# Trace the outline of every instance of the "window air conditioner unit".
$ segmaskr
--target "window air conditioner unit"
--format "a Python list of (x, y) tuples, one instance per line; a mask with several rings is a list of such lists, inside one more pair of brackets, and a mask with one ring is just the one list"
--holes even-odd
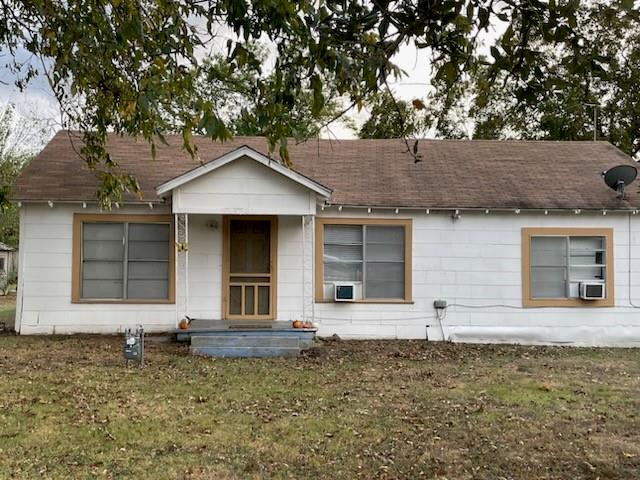
[(581, 282), (579, 285), (579, 290), (580, 298), (584, 300), (600, 300), (605, 298), (605, 284), (596, 282)]
[(355, 299), (355, 283), (334, 283), (334, 291), (335, 293), (334, 298), (336, 302), (353, 302)]

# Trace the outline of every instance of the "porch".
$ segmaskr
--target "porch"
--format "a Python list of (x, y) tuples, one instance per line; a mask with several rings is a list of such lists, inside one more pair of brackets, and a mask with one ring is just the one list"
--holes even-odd
[(296, 355), (313, 344), (316, 329), (291, 328), (294, 321), (310, 324), (313, 318), (312, 239), (316, 204), (329, 197), (330, 190), (249, 149), (243, 147), (157, 187), (158, 195), (170, 198), (175, 221), (176, 259), (176, 322), (186, 318), (195, 318), (186, 330), (176, 330), (178, 341), (189, 341), (193, 354), (222, 356), (259, 356)]

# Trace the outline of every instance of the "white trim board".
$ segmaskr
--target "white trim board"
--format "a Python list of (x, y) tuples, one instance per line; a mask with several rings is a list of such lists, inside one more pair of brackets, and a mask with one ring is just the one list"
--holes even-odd
[(301, 174), (284, 166), (277, 161), (266, 156), (246, 146), (242, 146), (202, 165), (157, 186), (156, 191), (160, 197), (175, 189), (185, 184), (238, 159), (244, 157), (248, 157), (280, 174), (328, 199), (331, 195), (331, 190)]

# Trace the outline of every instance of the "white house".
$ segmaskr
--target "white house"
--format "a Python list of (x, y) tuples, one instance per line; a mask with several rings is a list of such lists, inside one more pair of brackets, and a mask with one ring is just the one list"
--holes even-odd
[(270, 158), (264, 138), (238, 138), (222, 144), (196, 138), (200, 162), (181, 149), (181, 138), (170, 136), (153, 161), (147, 143), (113, 135), (108, 150), (121, 169), (138, 177), (143, 198), (131, 196), (110, 211), (100, 211), (95, 199), (98, 180), (77, 155), (79, 140), (74, 132), (60, 132), (24, 171), (12, 195), (20, 208), (20, 252), (16, 330), (23, 334), (115, 332), (143, 323), (147, 331), (172, 331), (184, 316), (236, 325), (301, 320), (317, 323), (320, 336), (336, 334), (344, 338), (386, 338), (587, 345), (639, 345), (640, 337), (640, 223), (638, 186), (630, 185), (623, 200), (603, 182), (602, 172), (620, 164), (633, 164), (632, 159), (606, 142), (449, 141), (420, 140), (420, 161), (416, 163), (401, 140), (312, 140), (289, 147), (293, 168), (284, 167), (277, 158)]

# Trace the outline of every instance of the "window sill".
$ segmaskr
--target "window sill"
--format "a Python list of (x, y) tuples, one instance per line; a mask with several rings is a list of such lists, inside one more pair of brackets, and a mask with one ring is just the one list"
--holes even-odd
[(170, 299), (156, 300), (145, 299), (137, 300), (133, 299), (121, 300), (97, 299), (74, 299), (70, 302), (73, 304), (111, 304), (109, 305), (118, 304), (128, 305), (137, 304), (175, 304), (175, 301)]
[(341, 301), (337, 301), (330, 299), (315, 299), (315, 303), (320, 303), (343, 304), (414, 304), (415, 302), (411, 300), (383, 299), (367, 300)]
[(531, 298), (523, 300), (523, 308), (534, 308), (547, 307), (551, 308), (555, 307), (562, 308), (590, 308), (615, 307), (614, 298), (606, 298), (602, 300), (584, 300), (579, 298), (561, 299), (529, 299)]

